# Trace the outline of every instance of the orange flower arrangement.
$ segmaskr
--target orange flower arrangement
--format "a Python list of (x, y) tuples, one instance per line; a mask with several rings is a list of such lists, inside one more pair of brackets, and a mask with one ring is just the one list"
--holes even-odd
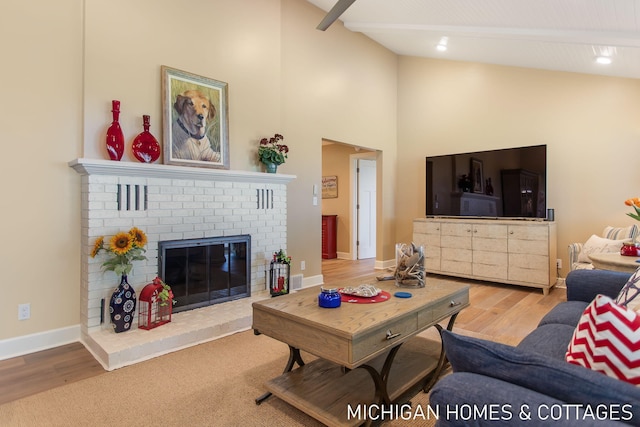
[(625, 201), (625, 205), (633, 207), (635, 211), (635, 213), (627, 213), (627, 215), (639, 221), (640, 221), (640, 198), (636, 197), (634, 198), (628, 199)]
[(113, 271), (119, 275), (128, 275), (132, 269), (132, 262), (136, 260), (144, 260), (148, 259), (142, 254), (146, 251), (144, 247), (147, 243), (147, 236), (143, 231), (133, 226), (128, 232), (118, 232), (110, 239), (108, 247), (104, 243), (104, 236), (100, 236), (95, 241), (91, 256), (93, 258), (101, 251), (109, 252), (113, 255), (101, 265), (105, 271)]

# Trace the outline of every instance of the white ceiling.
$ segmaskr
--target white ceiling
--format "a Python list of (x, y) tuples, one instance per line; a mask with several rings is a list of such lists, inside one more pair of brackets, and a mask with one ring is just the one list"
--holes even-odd
[[(623, 77), (640, 78), (640, 0), (356, 0), (339, 18), (347, 29), (361, 33), (399, 55), (477, 62), (522, 67)], [(306, 0), (325, 11), (329, 11), (338, 0)], [(609, 65), (596, 64), (595, 57), (601, 54), (609, 54), (613, 62)], [(442, 37), (447, 37), (448, 51), (440, 52), (435, 49)], [(332, 26), (325, 31), (332, 31)]]

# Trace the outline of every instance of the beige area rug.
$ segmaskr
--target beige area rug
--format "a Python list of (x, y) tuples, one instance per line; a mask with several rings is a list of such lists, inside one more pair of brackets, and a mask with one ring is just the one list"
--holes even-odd
[[(263, 383), (281, 374), (288, 358), (288, 347), (284, 344), (265, 336), (255, 336), (252, 331), (246, 331), (87, 379), (70, 384), (0, 406), (0, 427), (30, 426), (112, 426), (116, 425), (139, 426), (321, 426), (322, 424), (273, 396), (260, 405), (255, 404), (254, 399), (264, 393)], [(432, 426), (435, 421), (422, 419), (413, 420), (397, 419), (384, 424), (390, 426)], [(421, 392), (411, 400), (413, 406), (419, 405), (424, 409), (428, 404), (428, 395)]]

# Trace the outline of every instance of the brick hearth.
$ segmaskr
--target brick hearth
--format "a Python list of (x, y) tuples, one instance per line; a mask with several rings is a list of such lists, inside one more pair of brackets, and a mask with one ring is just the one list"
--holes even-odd
[[(82, 176), (82, 253), (81, 296), (81, 340), (105, 368), (110, 370), (246, 329), (251, 327), (251, 302), (268, 297), (266, 289), (266, 273), (272, 253), (282, 248), (286, 250), (286, 225), (287, 183), (296, 177), (288, 175), (113, 161), (78, 159), (68, 164)], [(148, 236), (147, 261), (135, 261), (129, 281), (137, 293), (158, 274), (158, 241), (251, 234), (251, 297), (175, 314), (169, 324), (148, 331), (137, 329), (137, 318), (130, 331), (116, 334), (109, 323), (108, 304), (112, 292), (119, 281), (113, 272), (101, 272), (102, 257), (91, 258), (90, 253), (97, 236), (111, 236), (119, 231), (125, 231), (134, 226), (142, 229)], [(103, 299), (105, 308), (101, 313)]]

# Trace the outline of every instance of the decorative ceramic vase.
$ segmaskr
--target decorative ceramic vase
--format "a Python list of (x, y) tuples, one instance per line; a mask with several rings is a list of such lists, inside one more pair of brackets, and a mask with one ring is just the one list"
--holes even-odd
[(134, 140), (132, 146), (132, 151), (134, 155), (140, 162), (149, 163), (155, 162), (160, 157), (160, 146), (156, 138), (149, 132), (150, 122), (150, 115), (143, 115), (143, 132), (138, 135)]
[(122, 275), (120, 284), (116, 288), (111, 297), (109, 308), (111, 321), (116, 333), (128, 331), (131, 327), (134, 318), (136, 306), (136, 297), (135, 290), (129, 285), (126, 275)]
[(270, 162), (263, 162), (265, 166), (265, 169), (267, 173), (276, 173), (278, 165), (276, 163)]
[(114, 100), (112, 102), (112, 112), (113, 120), (107, 131), (106, 138), (107, 151), (111, 160), (120, 161), (123, 155), (125, 144), (122, 130), (119, 123), (120, 105), (120, 101)]

